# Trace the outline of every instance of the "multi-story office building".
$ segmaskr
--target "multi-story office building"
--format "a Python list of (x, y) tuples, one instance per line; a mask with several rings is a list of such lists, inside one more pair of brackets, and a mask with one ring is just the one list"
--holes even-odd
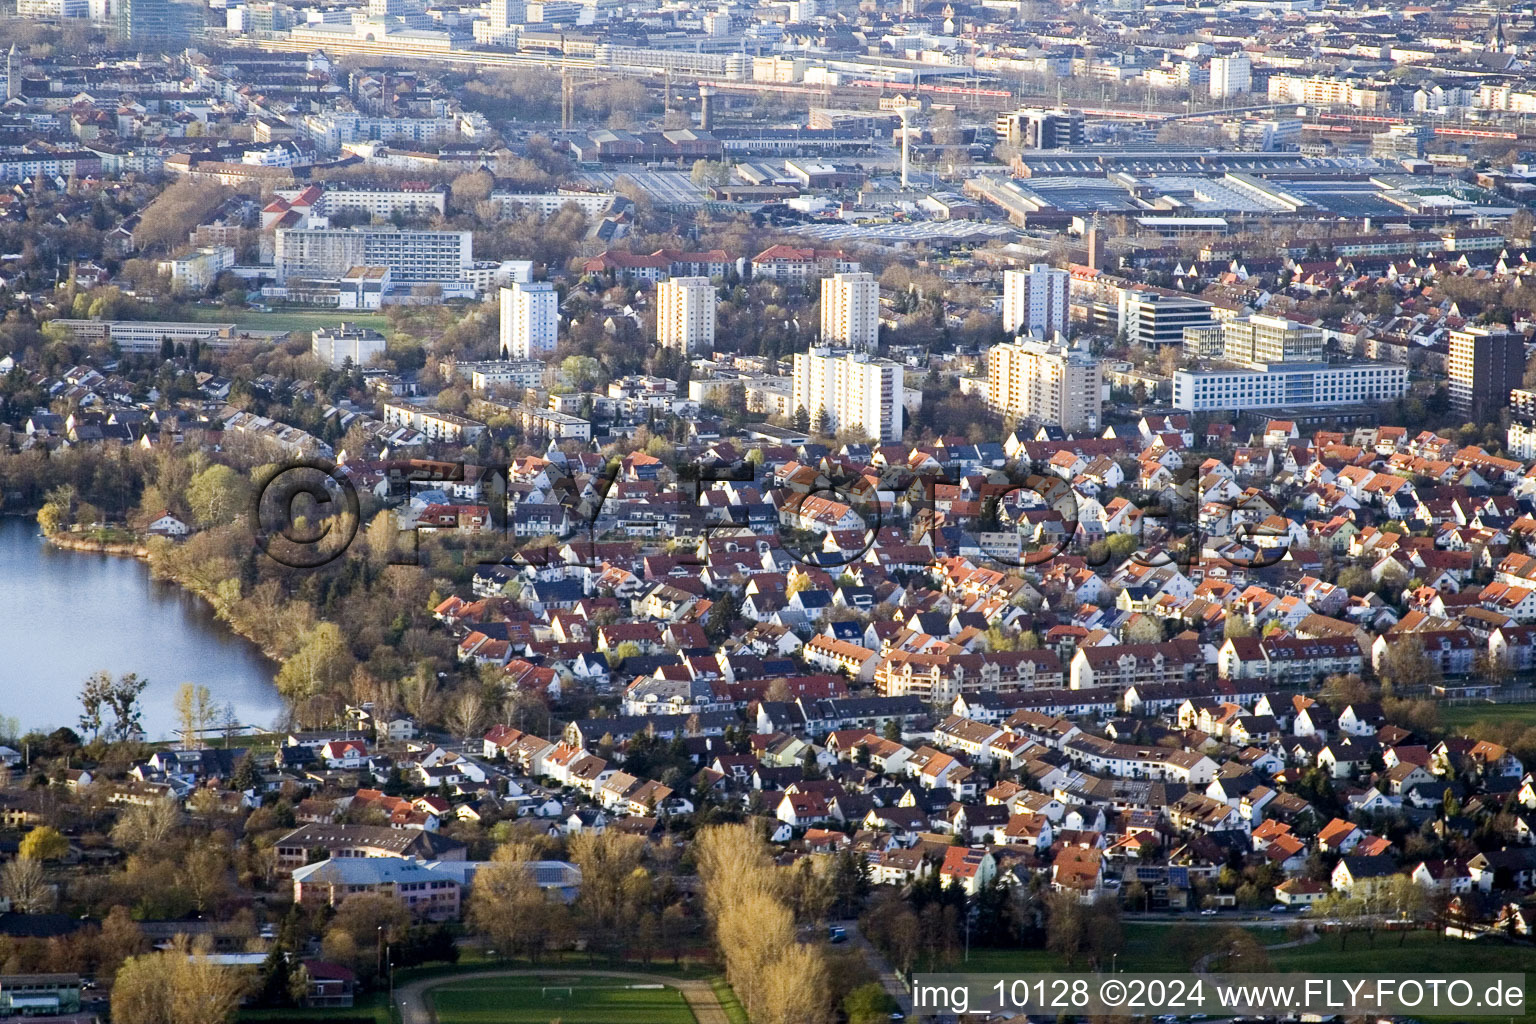
[(1182, 344), (1185, 328), (1210, 326), (1215, 323), (1212, 304), (1200, 299), (1133, 289), (1121, 290), (1119, 297), (1119, 327), (1131, 344), (1156, 349), (1172, 344)]
[(1375, 362), (1350, 364), (1278, 364), (1259, 369), (1228, 369), (1175, 372), (1173, 379), (1173, 405), (1189, 412), (1216, 411), (1238, 411), (1267, 408), (1300, 408), (1349, 405), (1398, 399), (1407, 389), (1407, 370), (1405, 366)]
[(875, 358), (864, 352), (835, 351), (826, 347), (816, 347), (805, 353), (795, 353), (793, 361), (793, 404), (797, 414), (801, 409), (827, 433), (845, 430), (861, 430), (869, 437), (887, 441), (900, 438), (902, 430), (902, 410), (905, 398), (903, 367), (894, 361)]
[(362, 367), (370, 364), (385, 352), (386, 342), (384, 335), (376, 331), (343, 321), (336, 327), (315, 330), (312, 334), (312, 354), (333, 369), (341, 369), (349, 359), (354, 367)]
[(1250, 92), (1252, 82), (1250, 58), (1243, 55), (1213, 57), (1211, 61), (1209, 92), (1212, 99), (1227, 99)]
[(1096, 430), (1101, 419), (1102, 399), (1100, 362), (1088, 354), (1030, 340), (994, 346), (988, 353), (988, 394), (990, 407), (1007, 417), (1057, 425), (1069, 430)]
[(1069, 306), (1068, 298), (1069, 272), (1044, 264), (1034, 264), (1023, 270), (1008, 270), (1004, 272), (1003, 331), (1013, 334), (1031, 334), (1043, 340), (1051, 340), (1056, 333), (1067, 334)]
[(1522, 336), (1505, 330), (1468, 327), (1451, 331), (1447, 369), (1451, 408), (1459, 416), (1473, 423), (1484, 423), (1497, 418), (1499, 411), (1510, 404), (1511, 391), (1522, 384), (1525, 366), (1525, 352)]
[(472, 231), (416, 231), (370, 228), (296, 230), (279, 228), (274, 231), (274, 270), (280, 284), (290, 277), (337, 279), (356, 266), (388, 267), (393, 284), (400, 286), (456, 283), (462, 280), (466, 271), (473, 267)]
[(500, 349), (504, 359), (526, 359), (543, 357), (553, 353), (558, 343), (558, 295), (548, 282), (516, 283), (500, 290)]
[(657, 287), (657, 332), (659, 345), (688, 354), (714, 351), (716, 314), (716, 296), (714, 288), (707, 277), (677, 277), (661, 282)]
[(879, 287), (876, 278), (869, 272), (837, 273), (823, 279), (821, 299), (821, 339), (825, 345), (850, 348), (871, 353), (877, 348), (879, 325)]
[(116, 6), (119, 34), (131, 43), (168, 40), (173, 37), (172, 6), (168, 0), (120, 0)]
[(1085, 141), (1084, 120), (1080, 112), (1026, 108), (999, 114), (995, 121), (995, 131), (1000, 141), (1007, 145), (1023, 149), (1049, 150), (1083, 145)]
[[(1323, 333), (1320, 329), (1277, 316), (1255, 314), (1228, 321), (1220, 325), (1222, 337), (1222, 358), (1228, 361), (1256, 367), (1287, 363), (1316, 363), (1323, 359)], [(1199, 335), (1200, 329), (1191, 329), (1191, 334)]]

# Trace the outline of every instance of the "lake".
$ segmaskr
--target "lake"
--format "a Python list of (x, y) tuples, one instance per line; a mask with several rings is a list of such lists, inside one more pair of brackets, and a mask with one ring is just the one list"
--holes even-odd
[(232, 702), (241, 724), (270, 726), (280, 718), (284, 707), (272, 683), (275, 667), (256, 647), (219, 622), (204, 602), (173, 585), (152, 581), (146, 564), (131, 557), (59, 550), (46, 543), (32, 518), (0, 517), (0, 715), (18, 718), (24, 728), (78, 727), (80, 686), (90, 673), (106, 668), (115, 675), (134, 671), (150, 681), (142, 701), (146, 734), (153, 739), (171, 738), (176, 728), (173, 697), (183, 681), (207, 685), (219, 705)]

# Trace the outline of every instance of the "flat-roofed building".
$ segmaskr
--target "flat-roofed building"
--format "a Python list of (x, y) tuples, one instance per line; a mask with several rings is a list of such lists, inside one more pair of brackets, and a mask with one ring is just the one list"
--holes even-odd
[(312, 333), (312, 354), (333, 369), (340, 369), (350, 360), (352, 365), (359, 368), (370, 364), (385, 353), (386, 341), (382, 333), (344, 321), (335, 327), (318, 329)]
[(1012, 334), (1028, 333), (1048, 342), (1057, 333), (1065, 335), (1068, 328), (1068, 289), (1070, 277), (1069, 272), (1043, 264), (1034, 264), (1026, 269), (1004, 271), (1003, 330)]
[(902, 410), (905, 399), (904, 370), (900, 364), (860, 352), (836, 351), (827, 347), (816, 347), (805, 353), (795, 353), (793, 365), (793, 399), (796, 415), (801, 409), (828, 434), (844, 430), (862, 430), (868, 437), (888, 440), (900, 438), (902, 430)]
[(1189, 412), (1216, 411), (1238, 411), (1263, 408), (1300, 408), (1349, 405), (1396, 400), (1408, 390), (1407, 367), (1395, 364), (1369, 362), (1348, 364), (1276, 364), (1259, 368), (1180, 371), (1173, 375), (1173, 405)]
[(500, 349), (504, 359), (527, 359), (541, 357), (553, 353), (558, 343), (559, 306), (557, 293), (549, 282), (518, 282), (500, 290)]
[(709, 279), (704, 277), (675, 277), (661, 282), (657, 287), (657, 335), (660, 346), (689, 354), (714, 351), (716, 323), (716, 293)]
[(1027, 340), (994, 346), (988, 353), (988, 400), (990, 407), (1006, 417), (1057, 425), (1069, 430), (1096, 430), (1101, 420), (1102, 406), (1102, 382), (1099, 360), (1088, 354), (1034, 340)]
[(871, 353), (877, 349), (879, 328), (879, 285), (873, 274), (867, 272), (837, 273), (823, 279), (821, 299), (821, 341), (828, 345), (850, 348)]

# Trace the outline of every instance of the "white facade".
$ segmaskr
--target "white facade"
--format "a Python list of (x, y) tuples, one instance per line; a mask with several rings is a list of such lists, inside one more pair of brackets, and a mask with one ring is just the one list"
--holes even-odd
[(616, 193), (573, 191), (540, 193), (493, 192), (489, 199), (501, 207), (502, 216), (509, 216), (517, 210), (528, 210), (542, 218), (547, 218), (557, 213), (567, 205), (575, 205), (590, 219), (600, 218), (614, 208), (618, 198)]
[(542, 357), (553, 353), (558, 342), (558, 295), (548, 282), (518, 283), (500, 290), (500, 345), (503, 359), (526, 359)]
[(879, 325), (879, 285), (873, 274), (867, 272), (837, 273), (823, 279), (821, 299), (821, 339), (825, 345), (852, 348), (859, 351), (872, 352), (877, 348)]
[(1174, 407), (1188, 411), (1331, 406), (1394, 400), (1407, 391), (1407, 367), (1382, 362), (1340, 365), (1314, 364), (1271, 365), (1265, 370), (1237, 370), (1181, 371), (1173, 374)]
[(218, 274), (233, 267), (235, 263), (235, 249), (229, 246), (208, 246), (188, 255), (161, 263), (160, 268), (170, 276), (172, 290), (177, 293), (200, 292), (206, 291), (214, 282)]
[(714, 351), (716, 323), (716, 292), (707, 277), (678, 277), (661, 282), (657, 287), (657, 335), (660, 346), (690, 354)]
[(1528, 424), (1517, 420), (1511, 423), (1507, 431), (1507, 441), (1506, 445), (1510, 457), (1522, 460), (1536, 459), (1536, 425)]
[(804, 409), (814, 423), (819, 417), (827, 431), (862, 430), (868, 436), (890, 441), (900, 437), (905, 396), (903, 367), (894, 361), (872, 358), (867, 353), (840, 351), (818, 346), (805, 353), (795, 353), (793, 363), (793, 403), (795, 410)]
[(1035, 264), (1024, 270), (1008, 270), (1004, 272), (1003, 327), (1005, 332), (1013, 334), (1030, 333), (1043, 340), (1051, 340), (1057, 332), (1065, 335), (1068, 328), (1068, 291), (1070, 273), (1044, 264)]
[[(320, 196), (313, 204), (313, 213), (327, 217), (344, 212), (364, 212), (375, 218), (386, 219), (397, 213), (409, 216), (425, 216), (431, 213), (445, 214), (447, 189), (426, 187), (398, 188), (379, 187), (373, 188), (345, 187), (325, 187)], [(289, 202), (301, 199), (309, 189), (281, 189), (273, 191), (275, 195)]]
[(1250, 92), (1252, 83), (1250, 59), (1246, 56), (1237, 55), (1224, 57), (1213, 57), (1211, 61), (1210, 78), (1210, 96), (1214, 99), (1225, 99)]
[(413, 231), (374, 228), (294, 230), (280, 228), (275, 231), (274, 269), (278, 281), (284, 284), (289, 276), (326, 279), (339, 278), (355, 266), (388, 267), (393, 283), (400, 286), (457, 283), (473, 265), (471, 231)]
[(312, 335), (312, 354), (333, 369), (341, 369), (349, 358), (355, 367), (367, 366), (385, 353), (386, 344), (384, 336), (378, 332), (344, 322), (335, 328), (325, 328), (314, 331)]

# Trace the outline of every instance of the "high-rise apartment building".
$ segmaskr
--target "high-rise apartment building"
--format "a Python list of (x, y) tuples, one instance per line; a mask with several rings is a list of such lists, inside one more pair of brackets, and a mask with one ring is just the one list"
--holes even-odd
[(1010, 334), (1031, 334), (1043, 340), (1051, 340), (1057, 332), (1065, 335), (1068, 327), (1070, 273), (1044, 264), (1034, 264), (1023, 270), (1008, 270), (1004, 272), (1003, 329)]
[(1447, 369), (1451, 407), (1455, 413), (1470, 422), (1482, 424), (1496, 419), (1500, 410), (1509, 405), (1511, 391), (1522, 385), (1525, 367), (1525, 352), (1522, 336), (1505, 330), (1468, 327), (1451, 331)]
[(548, 282), (515, 283), (500, 290), (500, 351), (504, 359), (526, 359), (543, 357), (553, 353), (558, 343), (558, 295)]
[(1323, 334), (1321, 329), (1272, 315), (1256, 314), (1222, 323), (1222, 358), (1228, 361), (1256, 367), (1287, 363), (1316, 363), (1323, 359)]
[(827, 347), (816, 347), (805, 353), (795, 353), (793, 360), (793, 405), (797, 413), (803, 409), (810, 420), (828, 434), (846, 430), (861, 430), (867, 437), (883, 440), (898, 440), (902, 431), (902, 412), (905, 396), (903, 367), (894, 361), (875, 358), (864, 352), (835, 351)]
[(1062, 426), (1066, 430), (1096, 430), (1101, 420), (1102, 398), (1100, 362), (1088, 354), (1033, 340), (1026, 340), (994, 346), (988, 353), (988, 398), (990, 407), (1006, 417)]
[(1211, 99), (1228, 99), (1251, 91), (1252, 79), (1250, 58), (1244, 55), (1213, 57), (1211, 61), (1209, 88)]
[(716, 292), (708, 277), (676, 277), (659, 283), (656, 290), (657, 306), (657, 335), (660, 346), (689, 354), (713, 351), (716, 322)]
[(821, 339), (824, 345), (849, 348), (872, 353), (877, 348), (879, 325), (879, 285), (873, 274), (867, 272), (837, 273), (823, 279), (821, 297)]

